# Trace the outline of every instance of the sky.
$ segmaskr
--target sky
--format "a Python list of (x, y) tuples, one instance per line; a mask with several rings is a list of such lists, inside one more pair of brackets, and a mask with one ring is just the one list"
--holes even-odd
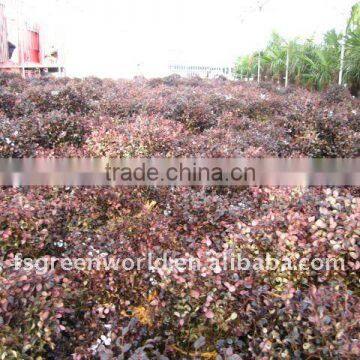
[(256, 50), (264, 46), (272, 31), (277, 31), (286, 38), (298, 36), (304, 38), (312, 36), (318, 39), (330, 28), (343, 29), (352, 4), (356, 0), (260, 0), (265, 5), (260, 13), (256, 0), (104, 0), (100, 1), (88, 0), (21, 0), (28, 16), (38, 19), (59, 43), (63, 44), (67, 74), (71, 76), (93, 76), (117, 78), (122, 77), (129, 78), (141, 74), (149, 77), (166, 75), (169, 64), (178, 64), (204, 66), (232, 66), (240, 55)]

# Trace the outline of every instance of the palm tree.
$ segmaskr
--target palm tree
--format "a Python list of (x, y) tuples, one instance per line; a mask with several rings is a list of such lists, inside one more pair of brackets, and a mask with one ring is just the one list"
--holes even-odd
[(303, 61), (302, 70), (303, 83), (310, 88), (319, 90), (323, 90), (331, 84), (336, 83), (336, 79), (338, 75), (339, 71), (340, 45), (340, 35), (338, 35), (334, 29), (325, 34), (323, 43), (319, 45), (315, 44), (313, 40), (309, 40), (304, 46), (300, 59)]
[(354, 94), (358, 95), (360, 88), (360, 3), (358, 3), (353, 6), (350, 18), (348, 22), (347, 29), (346, 40), (345, 63), (345, 80), (349, 85), (351, 90)]
[(278, 33), (273, 33), (271, 39), (266, 48), (263, 55), (263, 59), (265, 72), (267, 76), (278, 83), (283, 81), (285, 75), (286, 63), (286, 55), (287, 49), (285, 45), (285, 41)]
[(238, 61), (236, 67), (236, 73), (239, 78), (253, 78), (257, 72), (258, 65), (257, 60), (257, 58), (255, 54), (251, 54), (253, 55), (246, 55), (238, 59)]
[[(286, 73), (287, 57), (289, 53), (288, 81), (292, 83), (306, 87), (310, 89), (323, 90), (332, 84), (336, 84), (338, 78), (339, 78), (340, 66), (341, 43), (342, 39), (346, 40), (344, 68), (345, 68), (344, 78), (349, 85), (353, 92), (357, 93), (360, 89), (360, 1), (353, 8), (347, 25), (347, 29), (344, 35), (333, 30), (328, 31), (324, 36), (322, 43), (318, 44), (311, 38), (301, 43), (297, 38), (287, 42), (277, 33), (273, 33), (265, 49), (261, 54), (261, 66), (263, 74), (268, 78), (278, 83), (282, 83)], [(238, 77), (255, 77), (258, 69), (258, 53), (254, 53), (240, 58), (237, 64), (237, 71)]]

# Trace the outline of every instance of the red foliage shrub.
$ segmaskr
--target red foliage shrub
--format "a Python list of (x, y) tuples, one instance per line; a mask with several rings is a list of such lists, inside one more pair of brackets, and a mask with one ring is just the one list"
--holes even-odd
[(82, 145), (87, 129), (85, 119), (78, 116), (70, 116), (57, 111), (45, 114), (32, 115), (27, 117), (12, 119), (0, 118), (0, 150), (3, 157), (30, 157), (35, 156), (37, 151), (42, 148), (45, 149), (51, 149), (59, 147), (63, 144), (70, 145), (78, 147)]
[[(0, 357), (6, 359), (91, 359), (160, 359), (197, 358), (212, 359), (295, 358), (359, 358), (359, 296), (358, 292), (360, 207), (359, 188), (218, 188), (210, 187), (166, 188), (32, 187), (28, 188), (1, 188), (0, 198)], [(0, 153), (2, 157), (55, 156), (167, 157), (172, 156), (254, 157), (263, 156), (330, 156), (359, 157), (358, 99), (345, 98), (338, 102), (298, 89), (282, 94), (276, 88), (226, 81), (188, 80), (175, 77), (152, 80), (117, 81), (93, 79), (26, 80), (0, 75)], [(37, 273), (14, 268), (16, 253), (32, 259), (56, 257), (85, 258), (103, 257), (142, 258), (149, 252), (156, 258), (167, 252), (169, 257), (194, 257), (203, 265), (210, 256), (222, 261), (225, 253), (234, 252), (251, 260), (270, 254), (273, 258), (312, 259), (316, 258), (342, 260), (346, 268), (329, 271), (265, 270), (219, 271), (202, 266), (200, 270), (157, 269), (137, 271), (95, 269), (66, 272), (56, 264), (54, 270)]]

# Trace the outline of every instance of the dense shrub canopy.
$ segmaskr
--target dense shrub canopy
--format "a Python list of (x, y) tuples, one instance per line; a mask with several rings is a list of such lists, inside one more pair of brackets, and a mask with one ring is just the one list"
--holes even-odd
[[(180, 359), (253, 359), (356, 358), (360, 357), (359, 292), (358, 286), (360, 205), (359, 188), (221, 188), (207, 187), (148, 188), (142, 187), (94, 188), (2, 188), (0, 194), (0, 260), (4, 261), (0, 274), (0, 357), (4, 359)], [(337, 88), (320, 95), (293, 88), (284, 91), (270, 84), (258, 86), (241, 82), (190, 80), (173, 77), (151, 80), (115, 81), (90, 78), (83, 80), (24, 80), (11, 76), (0, 76), (0, 157), (120, 156), (125, 157), (175, 156), (250, 157), (279, 156), (284, 157), (319, 156), (359, 157), (359, 101)], [(78, 258), (98, 255), (140, 258), (151, 252), (157, 257), (167, 251), (171, 257), (192, 256), (204, 262), (209, 256), (220, 258), (231, 249), (250, 259), (269, 254), (274, 257), (342, 259), (346, 265), (344, 270), (330, 271), (214, 271), (139, 271), (111, 270), (67, 272), (59, 268), (42, 274), (14, 269), (13, 262), (16, 252), (33, 259), (48, 256)]]
[(25, 81), (4, 75), (1, 80), (3, 84), (0, 93), (0, 156), (5, 157), (60, 156), (121, 156), (125, 157), (176, 156), (210, 156), (214, 157), (253, 156), (297, 157), (302, 156), (354, 157), (359, 155), (359, 133), (356, 128), (360, 101), (352, 98), (347, 90), (335, 86), (323, 94), (314, 94), (302, 89), (282, 89), (268, 83), (258, 85), (223, 80), (207, 81), (199, 79), (187, 80), (175, 77), (153, 80), (115, 81), (90, 78), (83, 81), (64, 79), (54, 81), (42, 80)]

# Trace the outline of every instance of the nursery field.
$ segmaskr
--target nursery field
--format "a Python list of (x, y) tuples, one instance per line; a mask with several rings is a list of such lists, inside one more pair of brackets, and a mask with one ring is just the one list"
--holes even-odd
[[(359, 288), (360, 192), (358, 187), (115, 187), (1, 187), (0, 196), (0, 359), (317, 359), (356, 359), (360, 357), (360, 295)], [(19, 77), (0, 75), (0, 158), (50, 157), (278, 157), (325, 157), (358, 158), (360, 148), (360, 100), (353, 97), (343, 87), (332, 87), (321, 93), (312, 92), (299, 88), (279, 88), (271, 84), (257, 84), (224, 80), (183, 79), (175, 76), (161, 79), (107, 80), (96, 79), (23, 80)], [(173, 257), (196, 258), (202, 264), (211, 256), (222, 261), (224, 253), (237, 253), (250, 260), (270, 255), (274, 258), (342, 260), (344, 268), (317, 271), (295, 269), (220, 271), (208, 268), (179, 270), (174, 268), (138, 269), (85, 269), (81, 271), (66, 271), (58, 266), (42, 273), (15, 267), (16, 253), (30, 259), (107, 257), (144, 258), (150, 251), (156, 259), (166, 253)]]

